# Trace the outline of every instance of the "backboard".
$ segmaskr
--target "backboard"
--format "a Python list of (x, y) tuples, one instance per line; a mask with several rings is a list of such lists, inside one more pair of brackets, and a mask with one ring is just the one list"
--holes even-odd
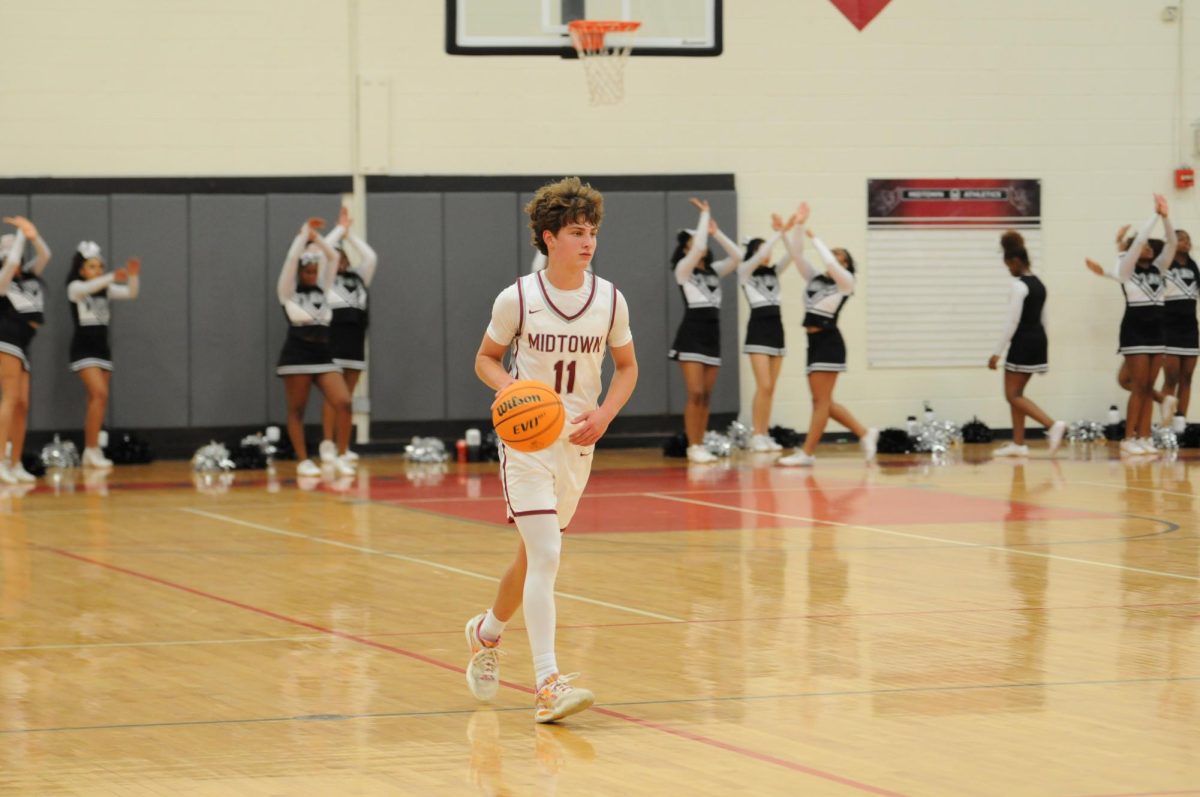
[(708, 57), (720, 55), (723, 47), (722, 22), (722, 0), (446, 0), (446, 52), (457, 55), (545, 55), (572, 58), (576, 56), (567, 32), (567, 22), (578, 19), (601, 20), (637, 20), (642, 23), (632, 52), (633, 56), (677, 56)]

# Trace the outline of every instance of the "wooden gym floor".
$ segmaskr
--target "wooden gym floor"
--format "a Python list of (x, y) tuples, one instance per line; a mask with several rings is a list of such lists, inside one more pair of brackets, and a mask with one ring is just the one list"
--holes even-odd
[(725, 465), (690, 467), (650, 451), (602, 453), (565, 547), (559, 581), (558, 661), (597, 694), (597, 707), (554, 727), (533, 724), (530, 657), (519, 614), (505, 635), (504, 688), (492, 706), (477, 705), (465, 687), (463, 623), (487, 605), (518, 538), (503, 521), (494, 466), (407, 466), (397, 458), (368, 458), (355, 482), (297, 489), (284, 462), (277, 482), (260, 471), (195, 483), (186, 463), (161, 463), (0, 496), (0, 794), (261, 795), (601, 795), (605, 794), (906, 795), (1200, 795), (1200, 544), (1197, 533), (1200, 451), (1158, 461), (1118, 461), (1101, 445), (1010, 461), (992, 460), (988, 447), (968, 447), (937, 464), (922, 456), (888, 458), (867, 468), (851, 449), (832, 446), (812, 469), (771, 469), (768, 459), (740, 456)]

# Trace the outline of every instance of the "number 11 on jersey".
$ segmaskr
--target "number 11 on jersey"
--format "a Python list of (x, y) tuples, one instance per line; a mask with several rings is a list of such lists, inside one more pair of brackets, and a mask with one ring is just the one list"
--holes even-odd
[[(556, 377), (555, 390), (558, 394), (569, 393), (573, 393), (576, 375), (576, 361), (573, 360), (568, 363), (566, 361), (560, 360), (555, 363), (554, 368)], [(563, 382), (564, 370), (566, 371), (567, 377), (565, 392), (563, 388)]]

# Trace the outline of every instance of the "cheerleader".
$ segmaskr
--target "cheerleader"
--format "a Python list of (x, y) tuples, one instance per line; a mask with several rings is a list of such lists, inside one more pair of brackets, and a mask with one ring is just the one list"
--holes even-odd
[(104, 456), (99, 444), (99, 434), (106, 412), (113, 367), (108, 330), (110, 319), (109, 300), (134, 300), (139, 294), (140, 258), (129, 258), (124, 268), (106, 274), (100, 246), (92, 241), (83, 241), (78, 246), (66, 279), (68, 300), (72, 303), (73, 335), (69, 350), (70, 369), (78, 374), (87, 392), (87, 404), (84, 427), (84, 449), (81, 460), (84, 467), (111, 468), (113, 463)]
[[(0, 484), (33, 483), (37, 479), (26, 471), (21, 460), (28, 418), (30, 383), (30, 369), (29, 344), (44, 318), (44, 285), (40, 276), (51, 258), (50, 250), (38, 234), (35, 226), (24, 217), (7, 217), (2, 220), (17, 227), (18, 233), (0, 236), (0, 259), (4, 264), (0, 271), (0, 455)], [(25, 242), (33, 242), (37, 257), (27, 265), (21, 266)]]
[(288, 334), (277, 364), (276, 373), (284, 382), (287, 405), (287, 425), (289, 437), (299, 462), (296, 472), (301, 477), (320, 476), (320, 468), (308, 457), (304, 433), (304, 412), (312, 383), (316, 382), (326, 402), (335, 412), (337, 457), (333, 463), (338, 475), (354, 475), (353, 463), (345, 456), (350, 430), (350, 395), (341, 374), (341, 367), (334, 363), (330, 346), (331, 302), (329, 297), (336, 274), (337, 253), (317, 232), (325, 221), (313, 217), (302, 225), (289, 250), (278, 281), (277, 294), (289, 324)]
[[(1093, 261), (1087, 261), (1088, 268), (1095, 273), (1112, 278), (1121, 284), (1126, 306), (1120, 329), (1118, 352), (1125, 358), (1117, 380), (1131, 391), (1127, 408), (1125, 438), (1120, 445), (1120, 453), (1134, 455), (1157, 453), (1150, 436), (1153, 399), (1153, 386), (1160, 368), (1165, 347), (1163, 323), (1163, 273), (1173, 258), (1176, 244), (1174, 231), (1169, 220), (1167, 202), (1161, 195), (1155, 195), (1155, 213), (1142, 225), (1133, 241), (1126, 240), (1115, 271), (1110, 273)], [(1167, 240), (1164, 250), (1157, 257), (1149, 241), (1150, 230), (1161, 216)]]
[[(844, 340), (837, 325), (837, 319), (844, 305), (855, 289), (855, 268), (852, 256), (844, 249), (831, 250), (810, 230), (797, 225), (791, 234), (784, 236), (785, 245), (806, 283), (804, 327), (808, 336), (808, 357), (807, 372), (813, 405), (812, 414), (803, 449), (779, 460), (778, 464), (788, 466), (812, 466), (815, 462), (815, 450), (831, 417), (857, 436), (867, 461), (874, 459), (879, 434), (877, 429), (864, 427), (845, 407), (833, 401), (833, 392), (838, 374), (846, 370), (846, 352)], [(811, 239), (828, 270), (821, 274), (803, 255), (803, 238), (806, 234)], [(797, 214), (797, 218), (807, 214), (807, 209), (803, 204)]]
[[(711, 395), (721, 362), (719, 316), (722, 297), (720, 279), (734, 271), (741, 261), (741, 255), (735, 243), (726, 236), (712, 219), (708, 202), (693, 198), (688, 201), (701, 211), (696, 230), (681, 230), (678, 234), (676, 248), (671, 258), (671, 266), (685, 303), (685, 313), (667, 357), (679, 361), (687, 392), (684, 416), (688, 444), (687, 454), (689, 461), (697, 463), (715, 462), (717, 458), (704, 448), (703, 441), (708, 421)], [(712, 234), (729, 256), (715, 263), (708, 248), (708, 238)]]
[(786, 352), (780, 308), (781, 292), (779, 277), (791, 263), (790, 255), (774, 265), (766, 265), (772, 250), (786, 232), (795, 224), (804, 224), (808, 214), (807, 204), (801, 206), (801, 215), (793, 215), (785, 225), (777, 214), (772, 216), (772, 227), (776, 233), (770, 240), (755, 238), (748, 242), (743, 261), (737, 268), (738, 278), (751, 310), (742, 351), (749, 356), (756, 387), (752, 405), (752, 434), (749, 449), (754, 452), (778, 451), (782, 448), (768, 433), (774, 391)]
[[(1197, 321), (1197, 300), (1200, 295), (1200, 270), (1190, 255), (1190, 236), (1185, 230), (1175, 230), (1176, 250), (1170, 266), (1165, 274), (1164, 309), (1165, 353), (1163, 363), (1164, 380), (1163, 389), (1164, 399), (1168, 396), (1176, 400), (1177, 406), (1172, 406), (1164, 400), (1162, 406), (1164, 427), (1170, 423), (1178, 434), (1186, 428), (1186, 416), (1189, 408), (1192, 379), (1200, 349), (1200, 332)], [(1169, 409), (1176, 413), (1170, 416)]]
[(1027, 456), (1029, 452), (1025, 442), (1025, 416), (1031, 417), (1048, 428), (1049, 451), (1053, 455), (1060, 447), (1066, 428), (1065, 422), (1052, 420), (1037, 404), (1022, 394), (1033, 374), (1048, 372), (1048, 344), (1045, 328), (1045, 310), (1046, 290), (1040, 279), (1032, 274), (1030, 260), (1021, 235), (1015, 231), (1008, 231), (1001, 236), (1004, 262), (1014, 279), (1010, 295), (1008, 319), (999, 343), (988, 362), (989, 369), (996, 370), (1007, 348), (1007, 357), (1004, 362), (1004, 392), (1011, 411), (1013, 440), (995, 451), (995, 456)]
[[(368, 324), (368, 292), (375, 273), (378, 259), (375, 251), (363, 240), (349, 231), (352, 222), (348, 209), (342, 207), (337, 225), (326, 238), (326, 242), (333, 248), (338, 258), (337, 272), (332, 290), (328, 293), (332, 314), (330, 333), (330, 346), (334, 364), (341, 367), (348, 395), (352, 396), (365, 367), (365, 343)], [(324, 438), (319, 447), (320, 458), (324, 462), (333, 462), (337, 457), (337, 447), (333, 440), (336, 423), (336, 411), (326, 402), (323, 407), (323, 428)], [(361, 258), (359, 265), (353, 268), (344, 250), (343, 238), (357, 250)], [(358, 460), (358, 455), (346, 448), (345, 457), (352, 462)]]

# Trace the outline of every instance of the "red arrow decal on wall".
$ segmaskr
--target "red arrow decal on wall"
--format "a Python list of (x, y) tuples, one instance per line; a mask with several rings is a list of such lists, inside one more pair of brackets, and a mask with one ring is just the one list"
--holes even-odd
[(887, 6), (890, 0), (830, 0), (833, 4), (858, 30), (862, 30)]

